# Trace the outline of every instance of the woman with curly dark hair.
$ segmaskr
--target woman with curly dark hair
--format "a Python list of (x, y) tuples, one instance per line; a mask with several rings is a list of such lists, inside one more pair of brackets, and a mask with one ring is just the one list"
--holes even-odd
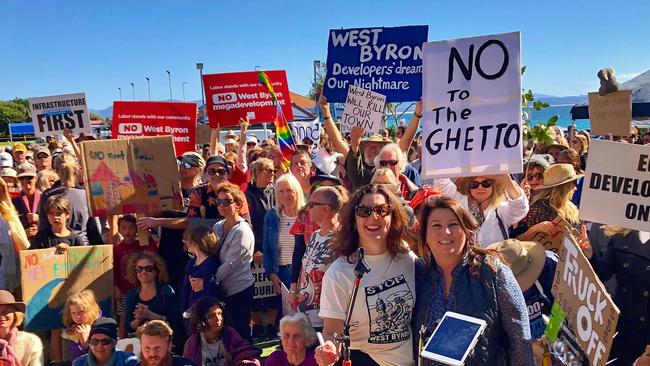
[[(452, 311), (482, 319), (487, 322), (487, 327), (464, 364), (469, 365), (533, 365), (531, 337), (525, 300), (512, 272), (500, 259), (500, 255), (495, 250), (481, 249), (477, 242), (477, 225), (470, 214), (461, 203), (447, 196), (434, 196), (429, 198), (420, 218), (419, 251), (423, 257), (416, 266), (416, 284), (417, 301), (415, 306), (413, 326), (415, 339), (419, 340), (419, 331), (424, 326), (426, 337), (430, 336), (446, 312)], [(433, 363), (424, 360), (425, 365)]]
[(326, 345), (316, 351), (316, 358), (320, 366), (333, 364), (340, 358), (333, 343), (334, 333), (341, 334), (355, 278), (355, 265), (357, 261), (357, 248), (364, 248), (365, 258), (371, 269), (361, 281), (351, 320), (354, 325), (351, 330), (351, 357), (354, 365), (412, 365), (414, 361), (411, 353), (412, 339), (410, 323), (412, 310), (415, 302), (414, 275), (416, 255), (409, 248), (408, 222), (405, 211), (397, 196), (384, 185), (371, 185), (360, 188), (354, 193), (340, 211), (340, 228), (334, 240), (333, 253), (335, 260), (326, 272), (323, 280), (319, 315), (323, 320), (323, 335), (327, 340)]
[(164, 320), (174, 329), (174, 345), (180, 350), (184, 336), (179, 305), (176, 295), (173, 290), (167, 283), (169, 279), (165, 263), (159, 255), (148, 251), (144, 251), (131, 256), (127, 270), (127, 279), (137, 286), (126, 295), (125, 315), (127, 330), (130, 334), (134, 333), (138, 327), (150, 320)]
[(194, 304), (190, 311), (189, 329), (191, 334), (184, 347), (183, 356), (192, 360), (198, 365), (260, 365), (259, 357), (262, 352), (253, 346), (239, 335), (236, 330), (230, 327), (224, 315), (224, 304), (212, 297), (203, 297)]

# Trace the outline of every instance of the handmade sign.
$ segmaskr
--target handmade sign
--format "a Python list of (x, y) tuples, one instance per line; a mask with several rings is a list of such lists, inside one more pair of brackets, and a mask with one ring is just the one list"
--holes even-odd
[(557, 303), (562, 307), (570, 328), (573, 332), (580, 347), (588, 358), (591, 365), (598, 366), (606, 364), (616, 330), (619, 311), (595, 273), (582, 251), (573, 239), (567, 235), (563, 241), (563, 246), (559, 253), (559, 261), (553, 282), (552, 293)]
[(113, 105), (113, 113), (112, 136), (116, 139), (128, 139), (136, 137), (173, 135), (176, 154), (180, 155), (187, 151), (195, 151), (195, 139), (197, 120), (197, 114), (196, 103), (174, 102), (146, 102), (116, 101)]
[(319, 146), (321, 131), (320, 124), (318, 120), (307, 122), (292, 122), (291, 125), (293, 132), (294, 137), (298, 143), (302, 143), (306, 137), (307, 138), (310, 139), (315, 145)]
[(383, 112), (386, 101), (386, 96), (375, 92), (350, 85), (345, 105), (343, 114), (341, 118), (341, 124), (350, 127), (360, 127), (371, 133), (378, 133), (383, 126), (382, 123)]
[(254, 295), (254, 299), (259, 299), (264, 298), (273, 297), (277, 295), (275, 292), (273, 285), (266, 273), (264, 268), (260, 266), (253, 265), (251, 271), (255, 279)]
[(91, 133), (91, 127), (90, 120), (85, 93), (76, 93), (63, 95), (29, 98), (28, 100), (36, 137), (45, 137), (51, 135), (62, 135), (64, 128), (70, 128), (74, 134), (87, 133)]
[(84, 162), (85, 188), (93, 217), (129, 213), (139, 213), (147, 215), (154, 215), (166, 210), (180, 210), (182, 206), (179, 171), (171, 135), (170, 136), (144, 137), (125, 140), (107, 140), (85, 141), (80, 145)]
[(427, 41), (428, 31), (428, 26), (424, 26), (410, 26), (387, 28), (383, 27), (373, 28), (338, 29), (330, 30), (329, 35), (327, 63), (327, 75), (324, 81), (324, 94), (330, 103), (345, 103), (349, 85), (378, 92), (386, 96), (388, 102), (418, 101), (422, 94), (422, 44)]
[(565, 234), (571, 235), (574, 238), (580, 238), (580, 233), (576, 229), (560, 216), (555, 216), (557, 217), (550, 222), (554, 226), (554, 230), (552, 233), (548, 234), (544, 232), (537, 232), (531, 240), (543, 245), (545, 249), (553, 252), (558, 253), (561, 249)]
[(631, 131), (632, 111), (631, 90), (624, 90), (611, 93), (601, 97), (598, 92), (588, 93), (588, 105), (591, 133), (598, 135), (606, 135), (610, 134), (621, 136), (631, 135)]
[(423, 121), (423, 157), (422, 174), (428, 178), (488, 175), (522, 172), (520, 41), (520, 34), (515, 32), (495, 35), (426, 43), (423, 48), (423, 100), (424, 104)]
[[(258, 80), (258, 72), (245, 72), (214, 74), (203, 75), (204, 86), (207, 104), (207, 113), (211, 128), (233, 126), (238, 126), (240, 118), (248, 117), (251, 124), (273, 122), (277, 116), (276, 106), (271, 94)], [(289, 121), (293, 120), (293, 112), (285, 70), (265, 71), (276, 95), (285, 117)]]
[(650, 228), (650, 149), (646, 146), (599, 140), (592, 140), (589, 150), (589, 158), (583, 185), (580, 206), (580, 218), (584, 220), (604, 224), (617, 226), (635, 230), (646, 231)]
[(27, 309), (25, 315), (25, 329), (32, 331), (41, 331), (62, 328), (62, 308), (68, 296), (89, 288), (93, 291), (103, 313), (110, 317), (112, 311), (113, 275), (113, 250), (111, 245), (95, 245), (93, 246), (70, 247), (58, 254), (56, 248), (20, 251), (19, 256), (23, 297)]
[(199, 124), (197, 125), (196, 134), (196, 144), (202, 145), (209, 144), (210, 144), (210, 141), (212, 130), (208, 125)]

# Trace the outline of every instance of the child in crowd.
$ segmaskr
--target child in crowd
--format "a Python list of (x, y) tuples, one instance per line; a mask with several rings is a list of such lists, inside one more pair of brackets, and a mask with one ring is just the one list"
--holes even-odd
[(218, 296), (218, 285), (216, 279), (216, 273), (220, 263), (217, 256), (219, 239), (210, 227), (196, 225), (198, 226), (192, 226), (185, 231), (183, 241), (186, 247), (186, 250), (192, 259), (186, 264), (183, 286), (181, 294), (181, 310), (185, 313), (199, 298), (207, 296)]
[(34, 238), (30, 249), (42, 249), (56, 247), (61, 247), (61, 243), (68, 246), (82, 246), (84, 244), (80, 237), (74, 233), (66, 226), (71, 214), (70, 205), (68, 199), (62, 195), (49, 197), (44, 206), (47, 215), (47, 219), (51, 227), (38, 232)]
[(127, 280), (126, 276), (129, 259), (132, 254), (144, 251), (157, 252), (157, 243), (149, 236), (149, 245), (141, 245), (137, 237), (136, 217), (127, 214), (120, 217), (117, 222), (118, 231), (123, 239), (118, 244), (113, 247), (114, 271), (114, 298), (116, 309), (116, 313), (119, 318), (119, 334), (120, 338), (126, 337), (125, 316), (126, 293), (136, 287)]
[(63, 321), (65, 329), (52, 332), (52, 351), (55, 362), (70, 362), (82, 355), (88, 352), (89, 347), (88, 343), (89, 335), (92, 323), (102, 315), (99, 306), (96, 301), (94, 293), (90, 290), (84, 290), (69, 297), (64, 304), (63, 313)]

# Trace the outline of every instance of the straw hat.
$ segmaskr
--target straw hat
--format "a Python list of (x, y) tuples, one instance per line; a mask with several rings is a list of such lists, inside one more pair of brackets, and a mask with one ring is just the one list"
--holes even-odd
[(22, 312), (24, 313), (26, 308), (25, 309), (25, 304), (22, 302), (18, 302), (16, 301), (14, 296), (8, 291), (4, 290), (0, 290), (0, 305), (12, 305), (17, 311)]
[(538, 190), (558, 186), (569, 182), (574, 181), (584, 176), (584, 174), (576, 174), (574, 167), (570, 164), (554, 164), (549, 167), (544, 173), (544, 184), (539, 186), (534, 189)]
[(538, 154), (548, 154), (548, 151), (552, 148), (556, 148), (560, 149), (560, 151), (566, 150), (569, 148), (568, 147), (563, 145), (557, 144), (548, 144), (550, 145), (545, 145), (539, 148), (535, 153)]
[(379, 134), (377, 133), (373, 133), (368, 137), (361, 140), (360, 145), (363, 145), (364, 143), (373, 142), (377, 142), (385, 144), (392, 142), (392, 141), (388, 139), (383, 137)]
[(543, 246), (535, 242), (527, 241), (521, 241), (514, 239), (510, 239), (503, 241), (494, 243), (488, 246), (487, 249), (492, 249), (497, 251), (504, 256), (507, 263), (511, 269), (522, 291), (529, 289), (540, 276), (544, 267), (546, 258), (545, 250)]

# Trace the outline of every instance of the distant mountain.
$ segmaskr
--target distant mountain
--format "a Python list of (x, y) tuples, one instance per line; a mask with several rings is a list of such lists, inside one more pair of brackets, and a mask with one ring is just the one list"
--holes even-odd
[[(113, 117), (113, 106), (106, 107), (108, 108), (97, 110), (99, 109), (89, 109), (90, 112), (96, 113), (102, 116), (102, 117), (112, 119)], [(202, 105), (202, 101), (200, 100), (196, 100), (198, 101), (187, 101), (189, 102), (193, 102), (197, 104), (197, 106), (201, 106)], [(168, 100), (163, 100), (166, 101)]]
[(587, 103), (587, 95), (572, 96), (568, 96), (562, 97), (550, 95), (542, 94), (535, 94), (535, 98), (540, 101), (548, 103), (551, 105), (575, 104), (580, 103)]

